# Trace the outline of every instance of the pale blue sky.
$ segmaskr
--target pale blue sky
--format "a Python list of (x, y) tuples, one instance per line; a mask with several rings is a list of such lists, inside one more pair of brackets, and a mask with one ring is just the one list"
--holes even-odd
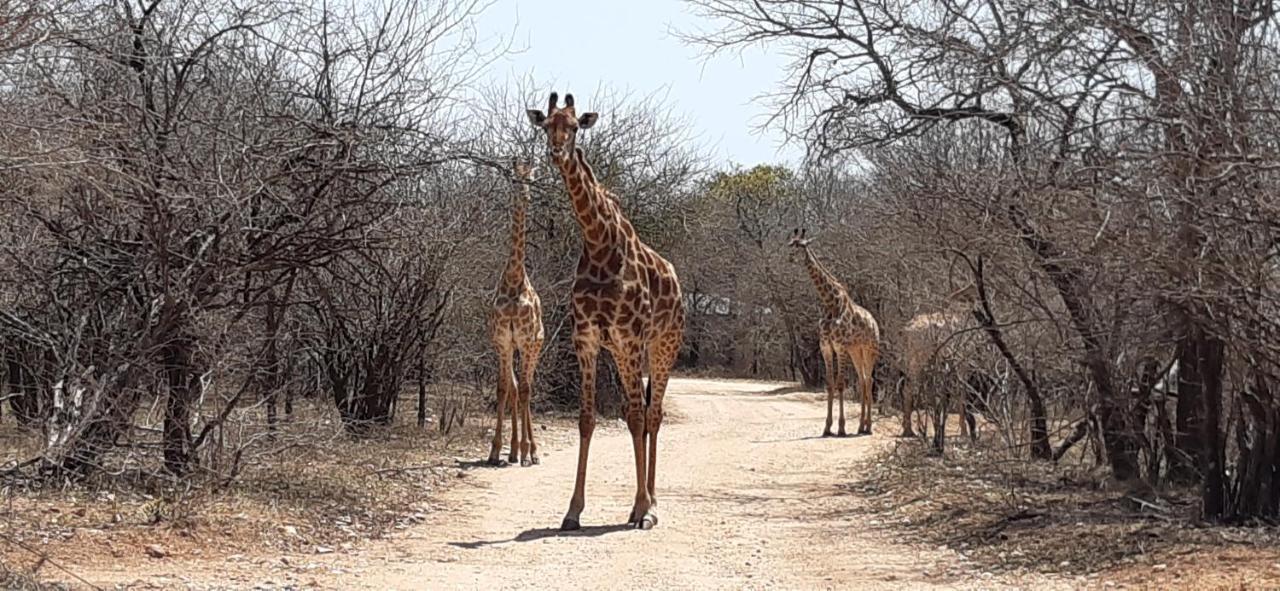
[(783, 75), (784, 57), (757, 51), (703, 60), (697, 47), (687, 46), (671, 34), (670, 29), (687, 30), (693, 25), (714, 26), (687, 13), (687, 6), (680, 0), (495, 0), (476, 23), (482, 36), (514, 37), (514, 46), (524, 51), (501, 59), (486, 71), (483, 82), (506, 83), (529, 75), (540, 88), (554, 82), (561, 93), (574, 92), (580, 107), (591, 108), (591, 93), (602, 85), (637, 96), (666, 95), (667, 103), (694, 126), (693, 133), (723, 161), (748, 166), (763, 163), (798, 164), (804, 150), (797, 146), (781, 146), (782, 135), (778, 130), (756, 131), (768, 113), (755, 97), (775, 89), (778, 79)]

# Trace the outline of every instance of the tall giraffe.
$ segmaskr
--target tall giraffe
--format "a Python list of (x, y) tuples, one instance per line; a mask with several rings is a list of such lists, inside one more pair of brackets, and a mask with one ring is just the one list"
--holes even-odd
[[(564, 107), (559, 109), (557, 93), (550, 94), (547, 113), (532, 108), (526, 111), (532, 125), (546, 132), (550, 160), (562, 173), (582, 235), (582, 248), (572, 289), (574, 327), (573, 340), (580, 368), (582, 385), (579, 423), (580, 443), (574, 492), (561, 530), (578, 530), (585, 501), (585, 480), (590, 444), (595, 424), (595, 390), (598, 353), (601, 347), (611, 352), (627, 399), (626, 419), (633, 441), (636, 477), (636, 496), (628, 523), (644, 530), (657, 525), (655, 485), (658, 434), (663, 418), (663, 397), (683, 336), (685, 319), (680, 286), (674, 267), (639, 239), (616, 198), (596, 180), (582, 149), (575, 146), (578, 130), (590, 128), (598, 120), (598, 113), (576, 114), (573, 95), (567, 94)], [(646, 369), (649, 375), (647, 385), (642, 377)]]
[(880, 331), (876, 321), (870, 312), (854, 303), (843, 285), (825, 269), (809, 246), (811, 239), (805, 237), (805, 231), (795, 230), (789, 244), (803, 254), (809, 274), (817, 290), (823, 309), (823, 316), (819, 323), (820, 345), (825, 365), (828, 412), (823, 436), (831, 436), (833, 398), (839, 397), (839, 415), (838, 436), (845, 437), (844, 395), (845, 383), (841, 366), (846, 355), (850, 358), (858, 374), (862, 404), (858, 434), (872, 434), (872, 373), (879, 354)]
[[(525, 219), (533, 174), (530, 166), (516, 162), (514, 168), (518, 187), (513, 200), (511, 254), (495, 290), (489, 325), (491, 340), (499, 358), (497, 420), (489, 458), (491, 464), (498, 464), (501, 451), (504, 407), (510, 407), (512, 425), (511, 444), (508, 461), (515, 464), (518, 452), (522, 467), (540, 463), (533, 435), (530, 406), (531, 389), (544, 338), (540, 299), (528, 278), (525, 267)], [(515, 352), (520, 353), (521, 373), (518, 381), (515, 374)]]

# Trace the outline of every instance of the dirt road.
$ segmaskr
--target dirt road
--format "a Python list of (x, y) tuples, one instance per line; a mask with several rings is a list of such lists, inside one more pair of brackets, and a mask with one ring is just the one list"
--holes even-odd
[[(680, 379), (673, 382), (667, 399), (675, 417), (662, 430), (658, 471), (659, 525), (649, 532), (624, 528), (634, 494), (633, 458), (628, 434), (617, 426), (598, 431), (593, 443), (582, 531), (565, 534), (556, 531), (574, 484), (575, 445), (544, 451), (539, 467), (475, 468), (442, 498), (443, 509), (396, 539), (373, 543), (352, 553), (320, 557), (325, 568), (294, 580), (327, 588), (370, 589), (788, 589), (1052, 588), (1070, 586), (1040, 577), (1005, 580), (976, 571), (954, 552), (905, 543), (893, 528), (862, 512), (863, 500), (846, 489), (854, 465), (892, 442), (898, 426), (886, 420), (873, 437), (820, 438), (826, 407), (815, 393), (789, 393), (778, 384)], [(857, 406), (846, 408), (856, 422)]]
[[(573, 488), (575, 448), (547, 451), (540, 467), (481, 470), (446, 496), (447, 510), (396, 544), (392, 555), (364, 566), (337, 584), (368, 589), (514, 589), (537, 588), (585, 589), (908, 588), (989, 588), (1009, 585), (1043, 587), (1044, 580), (1001, 583), (969, 570), (956, 554), (895, 542), (893, 531), (867, 522), (875, 519), (859, 514), (859, 499), (842, 488), (853, 464), (890, 442), (893, 429), (887, 423), (871, 438), (821, 439), (826, 406), (810, 393), (781, 393), (778, 384), (683, 379), (674, 381), (668, 397), (675, 417), (662, 433), (658, 468), (659, 526), (648, 532), (622, 527), (634, 498), (633, 460), (629, 436), (621, 429), (604, 430), (593, 442), (582, 532), (561, 535), (556, 529)], [(856, 422), (857, 409), (846, 409)]]

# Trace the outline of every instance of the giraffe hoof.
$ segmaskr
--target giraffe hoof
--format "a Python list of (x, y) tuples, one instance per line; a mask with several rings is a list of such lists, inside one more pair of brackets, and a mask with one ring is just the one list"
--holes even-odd
[(560, 527), (560, 531), (576, 531), (582, 528), (578, 520), (570, 517), (566, 517), (563, 521)]
[(532, 465), (536, 465), (540, 464), (540, 458), (535, 454), (531, 456), (530, 460), (530, 464)]
[(491, 456), (487, 461), (489, 465), (495, 467), (502, 466), (502, 460), (497, 456)]
[(635, 522), (635, 528), (642, 530), (649, 530), (656, 526), (658, 522), (658, 518), (656, 514), (652, 512), (648, 512), (640, 519)]
[(833, 433), (829, 430), (831, 429), (827, 429), (823, 431), (822, 437), (826, 438), (833, 437)]
[(508, 456), (508, 458), (507, 463), (513, 465), (519, 463), (519, 459), (518, 456), (513, 454), (513, 455)]
[(842, 429), (838, 431), (837, 436), (838, 437), (843, 438), (848, 437), (848, 435), (846, 431)]
[(520, 461), (520, 465), (523, 467), (528, 467), (532, 465), (532, 462), (528, 459), (527, 458)]

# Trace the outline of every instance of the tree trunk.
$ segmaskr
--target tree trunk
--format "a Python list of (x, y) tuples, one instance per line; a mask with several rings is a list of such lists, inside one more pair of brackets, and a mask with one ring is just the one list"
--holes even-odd
[(1202, 334), (1198, 346), (1199, 373), (1203, 379), (1201, 393), (1203, 400), (1203, 409), (1202, 437), (1203, 449), (1200, 460), (1200, 469), (1203, 476), (1203, 516), (1207, 519), (1221, 519), (1228, 515), (1225, 456), (1225, 435), (1221, 429), (1223, 360), (1224, 342), (1216, 337)]
[(1204, 378), (1201, 374), (1200, 351), (1200, 339), (1202, 335), (1193, 327), (1187, 326), (1177, 344), (1178, 367), (1177, 398), (1175, 412), (1174, 441), (1175, 447), (1169, 468), (1169, 477), (1173, 483), (1190, 484), (1198, 480), (1197, 468), (1203, 448), (1204, 420), (1202, 415), (1205, 401), (1204, 388)]
[(1084, 345), (1083, 362), (1097, 389), (1098, 397), (1098, 414), (1106, 455), (1114, 477), (1121, 482), (1133, 481), (1140, 477), (1138, 456), (1140, 447), (1137, 442), (1136, 435), (1128, 420), (1127, 397), (1120, 397), (1115, 389), (1110, 363), (1102, 337), (1105, 333), (1098, 327), (1097, 314), (1088, 298), (1088, 285), (1078, 269), (1068, 266), (1066, 252), (1037, 231), (1016, 201), (1006, 209), (1007, 217), (1020, 232), (1023, 243), (1037, 256), (1038, 264), (1054, 285), (1071, 318), (1072, 325)]
[(426, 395), (426, 386), (428, 379), (425, 360), (425, 354), (418, 355), (418, 377), (417, 410), (416, 422), (418, 427), (425, 427), (427, 418), (426, 407), (427, 396)]
[(186, 475), (192, 467), (194, 454), (191, 424), (196, 402), (199, 397), (200, 379), (194, 360), (194, 341), (189, 337), (183, 335), (175, 337), (163, 347), (164, 371), (168, 387), (163, 429), (163, 447), (164, 467), (167, 472), (176, 476)]
[(949, 385), (940, 384), (938, 380), (930, 379), (927, 385), (935, 391), (932, 421), (934, 426), (934, 432), (931, 442), (930, 455), (942, 456), (945, 450), (946, 428), (951, 389)]
[(6, 378), (10, 400), (10, 407), (18, 423), (27, 426), (35, 426), (44, 414), (41, 395), (34, 374), (21, 357), (19, 353), (15, 353), (7, 359), (8, 370)]
[(1038, 459), (1055, 460), (1050, 443), (1046, 407), (1038, 385), (1015, 356), (1003, 337), (1003, 332), (994, 316), (986, 287), (984, 263), (983, 257), (979, 256), (972, 269), (978, 293), (979, 305), (973, 312), (974, 317), (1023, 385), (1024, 391), (1027, 397), (1031, 414), (1029, 426), (1032, 457)]

